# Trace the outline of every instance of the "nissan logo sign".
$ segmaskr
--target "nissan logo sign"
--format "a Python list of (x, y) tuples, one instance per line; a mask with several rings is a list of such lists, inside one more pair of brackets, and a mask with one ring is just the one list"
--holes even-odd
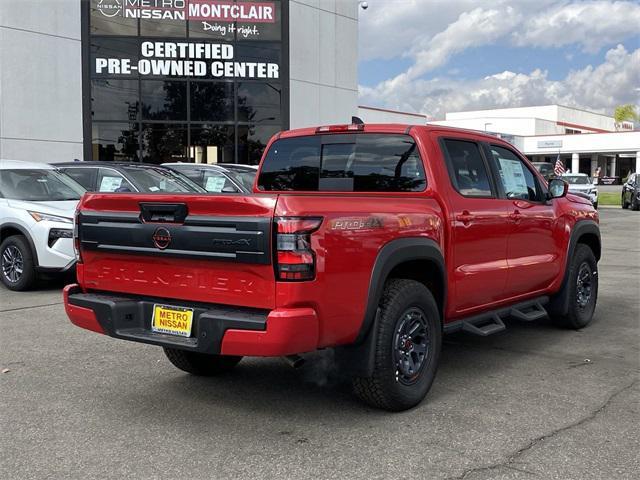
[(122, 7), (121, 0), (100, 0), (96, 7), (104, 16), (109, 17), (113, 17), (117, 16), (120, 12)]
[(170, 232), (165, 228), (161, 227), (156, 229), (152, 237), (153, 242), (156, 247), (161, 250), (165, 249), (170, 245), (172, 238)]

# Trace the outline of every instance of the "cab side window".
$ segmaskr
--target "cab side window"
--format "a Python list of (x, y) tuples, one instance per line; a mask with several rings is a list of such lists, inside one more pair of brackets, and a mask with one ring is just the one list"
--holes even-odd
[(500, 182), (507, 198), (532, 201), (542, 201), (543, 197), (542, 191), (535, 176), (523, 160), (514, 153), (508, 149), (490, 144), (489, 149), (491, 157), (490, 160), (493, 164), (495, 170), (498, 174), (498, 179)]
[(454, 139), (444, 139), (443, 143), (453, 184), (460, 194), (467, 197), (492, 197), (493, 195), (489, 178), (489, 174), (478, 144), (474, 142)]

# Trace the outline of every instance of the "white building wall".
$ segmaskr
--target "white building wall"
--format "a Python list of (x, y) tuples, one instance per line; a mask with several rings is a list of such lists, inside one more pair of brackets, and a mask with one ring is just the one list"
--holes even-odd
[(558, 106), (558, 121), (576, 125), (589, 127), (600, 130), (615, 131), (616, 129), (615, 122), (613, 117), (602, 114), (561, 106)]
[(289, 8), (290, 28), (290, 127), (294, 128), (335, 123), (348, 123), (357, 111), (358, 4), (357, 0), (291, 0)]
[(545, 131), (543, 133), (561, 133), (556, 131), (556, 126), (555, 122), (547, 121), (534, 118), (490, 117), (480, 117), (476, 118), (465, 118), (452, 120), (432, 121), (427, 123), (434, 125), (441, 125), (480, 131), (503, 133), (504, 134), (523, 136), (535, 135), (539, 128)]
[(528, 155), (553, 155), (559, 153), (634, 153), (640, 150), (640, 131), (634, 131), (632, 132), (620, 132), (593, 134), (565, 135), (526, 137), (522, 139), (522, 151)]
[(444, 125), (461, 126), (466, 122), (471, 122), (475, 125), (479, 125), (485, 122), (492, 122), (502, 128), (502, 124), (498, 119), (502, 118), (508, 124), (516, 119), (536, 119), (535, 131), (528, 133), (516, 133), (515, 126), (513, 131), (505, 131), (494, 128), (494, 131), (519, 135), (527, 135), (564, 134), (567, 128), (584, 132), (605, 131), (616, 132), (616, 126), (613, 117), (607, 115), (559, 105), (510, 108), (461, 112), (451, 112), (446, 114), (446, 119)]
[(366, 123), (395, 123), (417, 125), (425, 125), (427, 122), (427, 118), (425, 115), (403, 112), (387, 110), (373, 107), (359, 106), (357, 116), (362, 119)]
[(81, 29), (80, 0), (22, 0), (15, 2), (0, 0), (0, 158), (47, 162), (54, 161), (70, 161), (76, 158), (82, 158)]
[(479, 118), (538, 118), (555, 122), (558, 118), (558, 105), (547, 105), (545, 106), (523, 107), (485, 110), (461, 112), (452, 112), (446, 113), (445, 118), (447, 120), (474, 119)]

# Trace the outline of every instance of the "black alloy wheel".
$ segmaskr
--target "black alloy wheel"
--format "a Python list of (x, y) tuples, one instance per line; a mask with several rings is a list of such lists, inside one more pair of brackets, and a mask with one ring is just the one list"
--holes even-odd
[(589, 304), (592, 294), (592, 283), (593, 273), (589, 263), (583, 262), (580, 266), (578, 271), (576, 283), (576, 302), (579, 309), (584, 310)]
[(11, 283), (18, 283), (24, 272), (24, 258), (20, 250), (14, 245), (10, 245), (6, 247), (2, 253), (2, 258), (1, 263), (3, 276)]
[(416, 307), (412, 307), (403, 313), (398, 323), (394, 340), (394, 363), (396, 367), (396, 380), (405, 385), (411, 385), (416, 382), (425, 364), (425, 359), (428, 358), (428, 353), (430, 340), (429, 329), (425, 314), (422, 310)]

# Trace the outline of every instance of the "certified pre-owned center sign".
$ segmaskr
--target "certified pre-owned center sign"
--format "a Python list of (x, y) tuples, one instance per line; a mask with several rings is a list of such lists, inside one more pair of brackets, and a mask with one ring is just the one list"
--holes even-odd
[(197, 77), (230, 78), (262, 78), (275, 79), (279, 78), (279, 65), (274, 63), (234, 61), (234, 46), (230, 44), (182, 42), (159, 42), (143, 41), (141, 45), (141, 59), (134, 61), (128, 58), (111, 58), (95, 57), (95, 74), (124, 75), (139, 74), (144, 76), (151, 75)]

